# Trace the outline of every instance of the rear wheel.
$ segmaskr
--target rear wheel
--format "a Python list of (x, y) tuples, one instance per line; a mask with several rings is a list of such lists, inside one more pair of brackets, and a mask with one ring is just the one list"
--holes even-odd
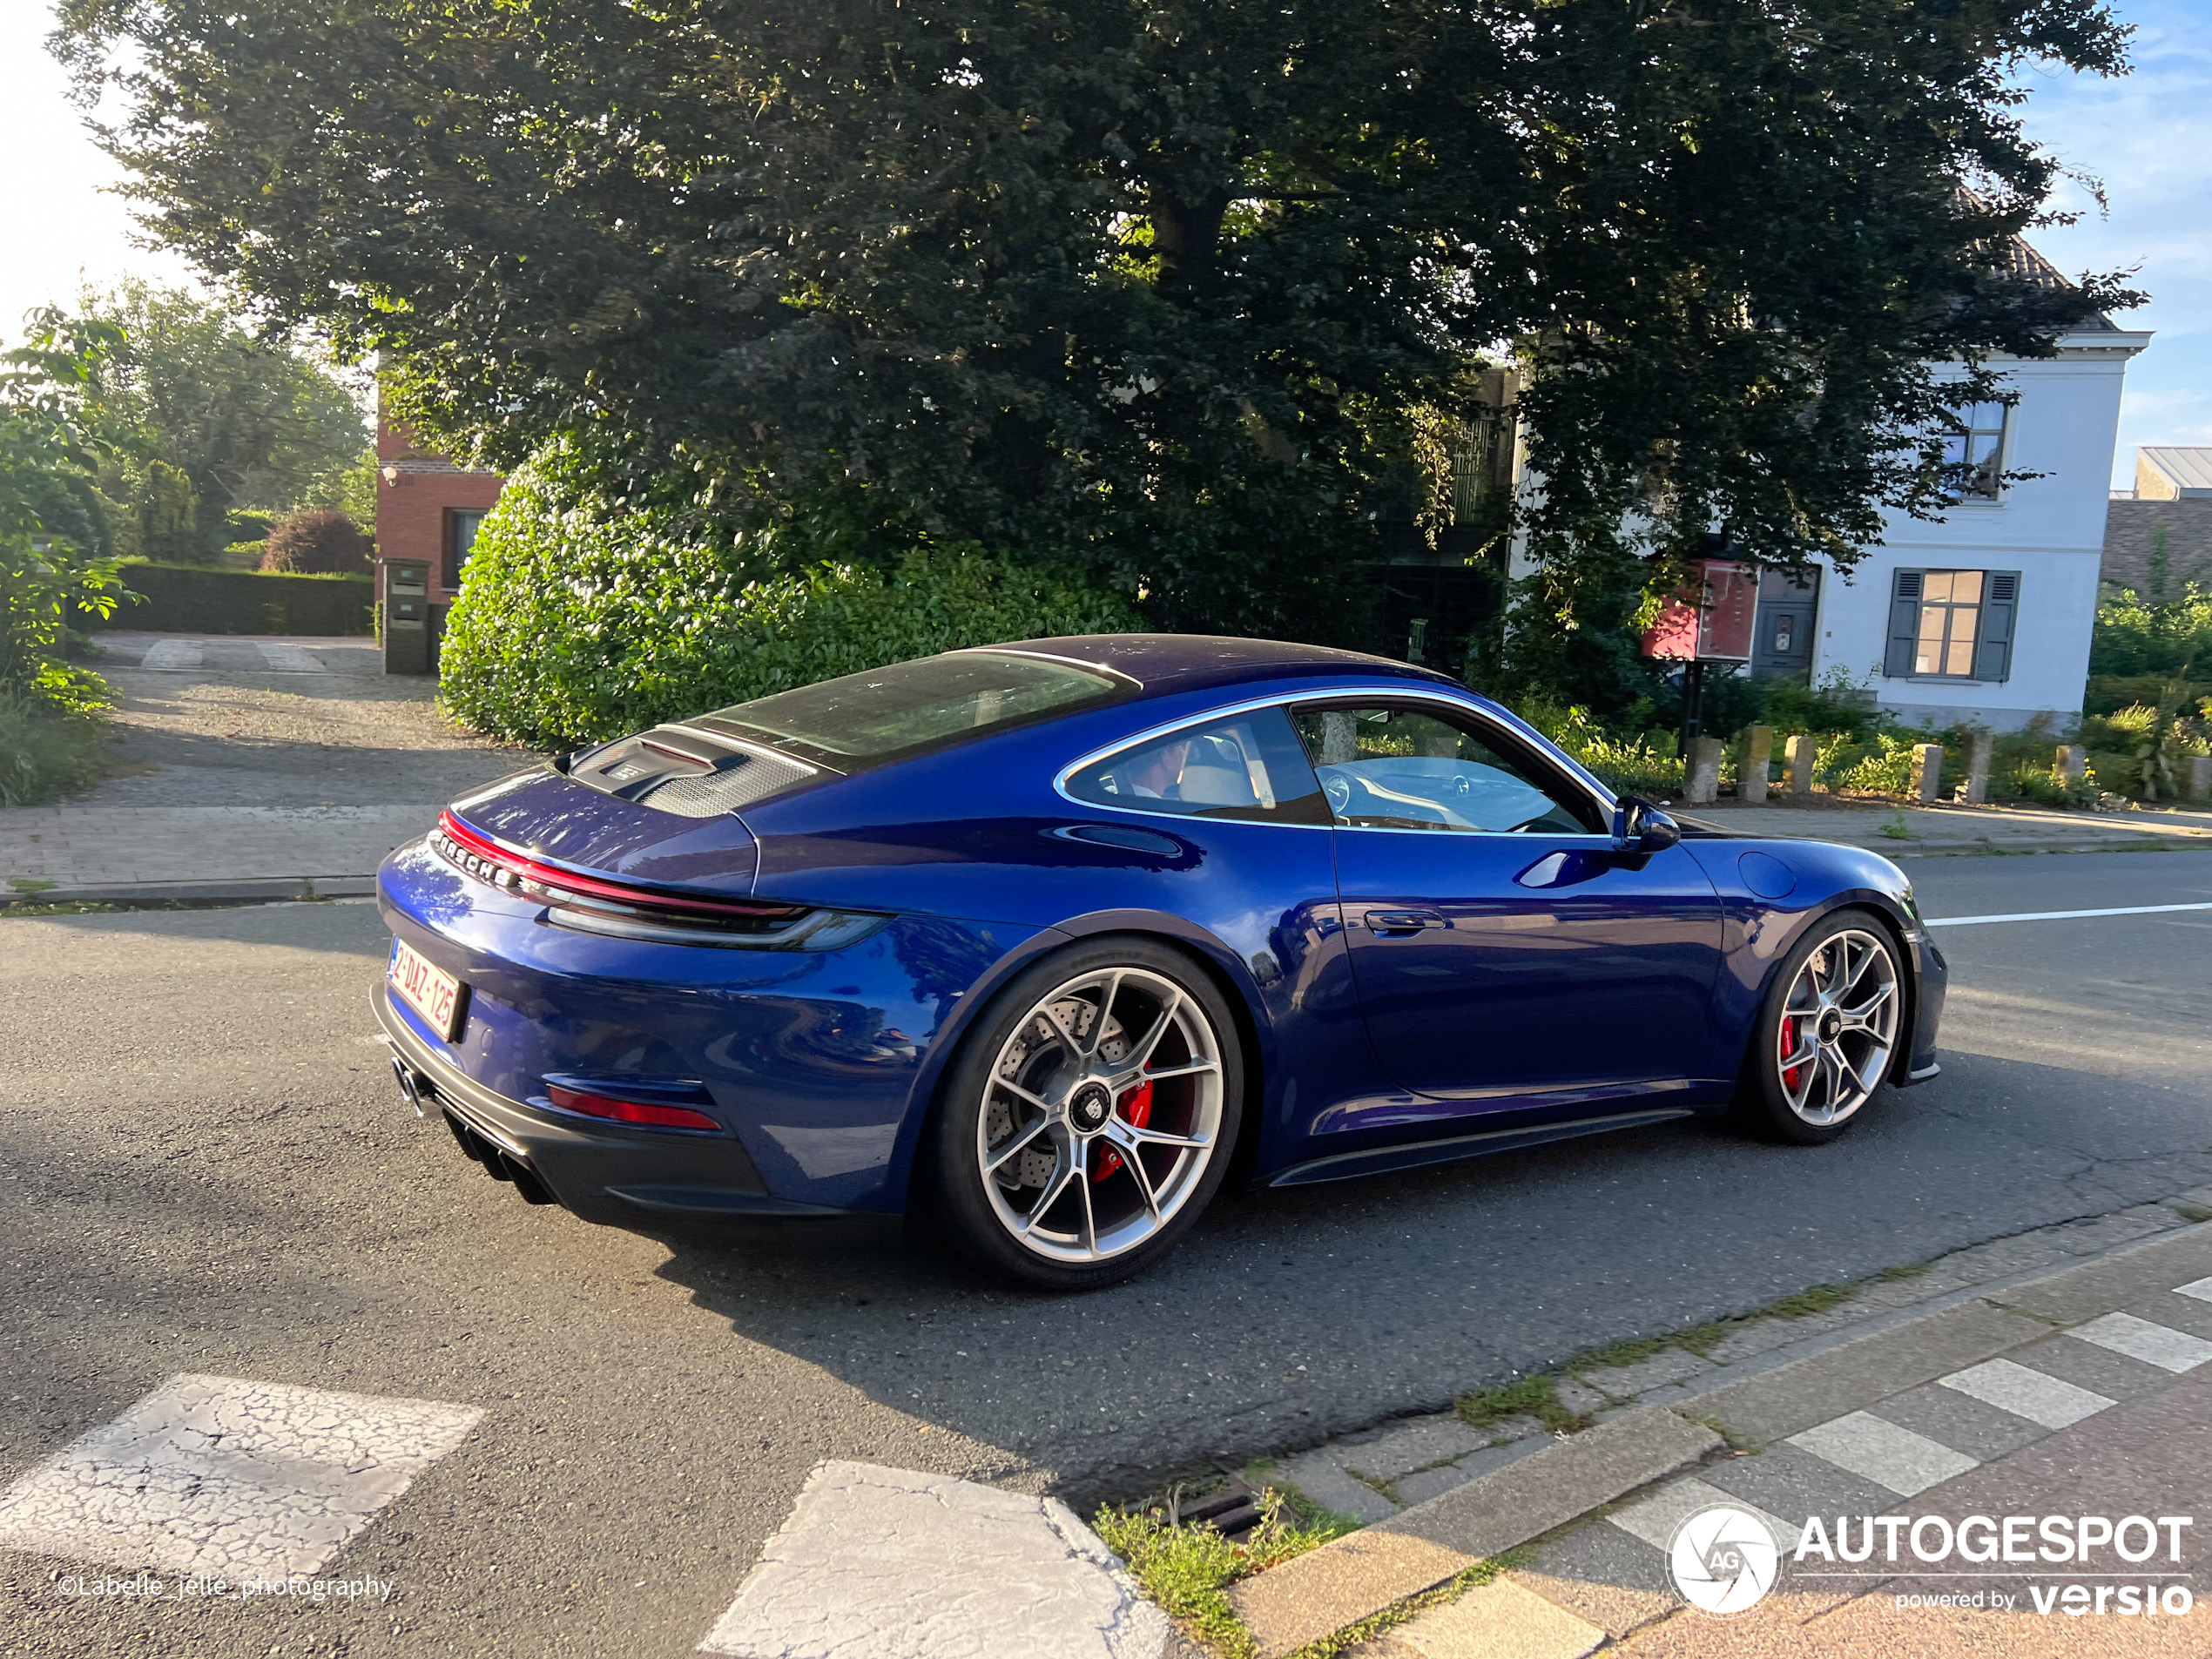
[(1038, 1289), (1081, 1289), (1127, 1278), (1158, 1258), (1195, 1222), (1222, 1182), (1241, 1119), (1242, 1060), (1228, 1008), (1211, 983), (1180, 953), (1141, 937), (1075, 946), (1036, 963), (1010, 984), (967, 1042), (951, 1075), (936, 1128), (935, 1162), (948, 1219), (969, 1251), (1006, 1276)]
[(1905, 989), (1897, 947), (1885, 927), (1865, 914), (1846, 910), (1816, 925), (1792, 950), (1775, 976), (1755, 1031), (1737, 1097), (1738, 1112), (1749, 1127), (1770, 1137), (1804, 1144), (1825, 1143), (1842, 1135), (1888, 1075), (1901, 1027)]

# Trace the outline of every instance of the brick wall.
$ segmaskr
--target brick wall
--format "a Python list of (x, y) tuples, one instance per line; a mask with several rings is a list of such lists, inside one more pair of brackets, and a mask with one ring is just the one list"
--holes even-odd
[(377, 439), (380, 471), (377, 482), (376, 549), (378, 559), (425, 560), (431, 565), (434, 604), (449, 601), (455, 590), (442, 587), (447, 515), (451, 511), (487, 511), (496, 501), (504, 481), (498, 474), (459, 470), (452, 463), (420, 448), (402, 424), (388, 420), (380, 408)]

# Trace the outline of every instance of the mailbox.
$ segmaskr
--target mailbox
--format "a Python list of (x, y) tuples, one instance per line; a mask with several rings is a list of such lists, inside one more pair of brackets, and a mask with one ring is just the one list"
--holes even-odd
[(426, 674), (431, 671), (429, 564), (427, 561), (383, 560), (382, 637), (386, 674)]

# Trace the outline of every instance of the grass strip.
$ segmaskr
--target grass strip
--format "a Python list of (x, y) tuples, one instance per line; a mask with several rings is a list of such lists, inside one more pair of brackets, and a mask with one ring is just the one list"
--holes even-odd
[(1208, 1525), (1173, 1525), (1158, 1507), (1130, 1513), (1104, 1505), (1093, 1518), (1094, 1529), (1126, 1566), (1145, 1594), (1192, 1637), (1221, 1659), (1257, 1659), (1257, 1642), (1236, 1615), (1226, 1594), (1229, 1586), (1357, 1529), (1351, 1518), (1329, 1514), (1317, 1524), (1295, 1524), (1284, 1521), (1285, 1495), (1271, 1487), (1261, 1494), (1261, 1520), (1242, 1542), (1233, 1541)]

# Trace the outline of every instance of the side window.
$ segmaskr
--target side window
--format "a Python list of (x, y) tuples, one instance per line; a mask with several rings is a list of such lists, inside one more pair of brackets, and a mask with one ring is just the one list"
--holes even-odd
[(1581, 793), (1531, 759), (1503, 751), (1434, 714), (1409, 707), (1367, 706), (1295, 710), (1291, 718), (1308, 748), (1336, 823), (1347, 826), (1480, 833), (1595, 833), (1603, 830)]
[(1231, 719), (1198, 724), (1087, 766), (1068, 778), (1067, 788), (1076, 799), (1103, 806), (1201, 817), (1325, 825), (1331, 817), (1302, 745), (1283, 711), (1270, 709)]

